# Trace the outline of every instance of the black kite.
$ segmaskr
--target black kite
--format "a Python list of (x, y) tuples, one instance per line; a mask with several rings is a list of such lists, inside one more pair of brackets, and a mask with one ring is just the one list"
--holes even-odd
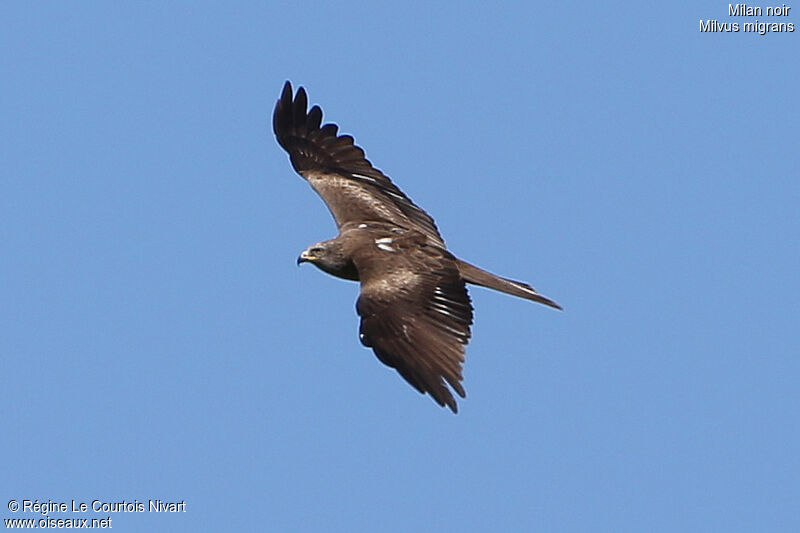
[(528, 284), (499, 277), (459, 259), (448, 251), (432, 218), (397, 188), (387, 176), (373, 166), (351, 136), (339, 134), (336, 124), (322, 124), (322, 111), (317, 105), (307, 110), (307, 94), (301, 86), (294, 97), (291, 84), (287, 80), (274, 111), (273, 126), (278, 142), (288, 153), (294, 168), (322, 198), (331, 212), (340, 232), (336, 238), (314, 244), (300, 254), (298, 263), (309, 262), (331, 275), (360, 282), (361, 291), (355, 307), (361, 320), (359, 337), (363, 345), (372, 348), (380, 361), (391, 367), (420, 392), (430, 394), (437, 403), (457, 413), (457, 404), (446, 383), (461, 397), (465, 397), (461, 370), (473, 318), (473, 310), (465, 283), (471, 283), (558, 308), (558, 304), (538, 293)]

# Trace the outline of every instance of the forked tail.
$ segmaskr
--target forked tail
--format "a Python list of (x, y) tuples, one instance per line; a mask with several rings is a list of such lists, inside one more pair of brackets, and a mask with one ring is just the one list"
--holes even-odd
[(527, 283), (515, 281), (500, 277), (457, 258), (457, 263), (459, 271), (462, 277), (466, 282), (492, 289), (508, 294), (544, 304), (557, 309), (563, 309), (560, 305), (539, 293)]

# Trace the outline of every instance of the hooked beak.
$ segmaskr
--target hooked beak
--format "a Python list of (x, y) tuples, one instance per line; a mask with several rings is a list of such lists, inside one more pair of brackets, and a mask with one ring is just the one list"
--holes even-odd
[(311, 261), (310, 260), (310, 258), (306, 251), (304, 250), (299, 256), (297, 259), (297, 264), (298, 266), (302, 263)]

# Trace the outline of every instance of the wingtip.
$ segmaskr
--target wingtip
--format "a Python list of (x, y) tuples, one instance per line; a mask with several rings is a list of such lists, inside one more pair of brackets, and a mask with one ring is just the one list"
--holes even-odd
[[(436, 398), (431, 394), (435, 401), (443, 407), (447, 407), (451, 410), (453, 414), (458, 414), (458, 405), (456, 400), (454, 396), (447, 389), (447, 397), (443, 398)], [(458, 386), (460, 388), (454, 389), (461, 398), (465, 398), (466, 396), (462, 387)]]
[(282, 136), (285, 129), (290, 126), (291, 115), (287, 115), (287, 110), (291, 110), (293, 93), (291, 82), (287, 80), (284, 85), (280, 96), (275, 105), (272, 119), (273, 131), (282, 147), (283, 145)]
[(431, 393), (431, 396), (434, 400), (437, 403), (443, 408), (447, 408), (454, 414), (458, 414), (458, 406), (455, 398), (451, 395), (445, 398), (436, 398)]
[[(307, 110), (308, 100), (306, 91), (302, 86), (298, 87), (295, 94), (291, 81), (286, 80), (273, 112), (273, 131), (279, 143), (283, 148), (288, 150), (287, 141), (288, 137), (295, 134), (304, 135), (308, 129), (308, 119)], [(321, 121), (321, 110), (313, 115), (314, 120)]]
[(288, 106), (292, 106), (291, 105), (293, 98), (293, 88), (291, 83), (288, 79), (284, 84), (281, 94), (276, 105), (276, 108), (280, 108)]
[[(295, 105), (302, 108), (303, 113), (305, 113), (307, 106), (307, 102), (308, 100), (306, 91), (303, 86), (299, 86), (296, 92), (294, 102), (295, 100)], [(301, 103), (304, 105), (300, 106), (300, 104)]]
[(276, 105), (276, 109), (281, 108), (292, 108), (293, 105), (301, 95), (305, 100), (306, 94), (303, 87), (299, 87), (297, 91), (297, 95), (295, 96), (292, 84), (290, 80), (286, 80), (281, 91), (281, 94)]

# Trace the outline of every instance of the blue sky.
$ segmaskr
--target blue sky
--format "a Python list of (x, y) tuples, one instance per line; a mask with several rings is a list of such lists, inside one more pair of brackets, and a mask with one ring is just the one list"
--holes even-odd
[[(0, 387), (1, 519), (38, 515), (7, 511), (7, 501), (186, 501), (186, 514), (112, 513), (112, 527), (120, 531), (797, 531), (800, 527), (800, 356), (800, 215), (798, 34), (699, 33), (699, 19), (731, 20), (720, 2), (439, 4), (126, 2), (116, 3), (7, 2), (2, 4), (0, 130)], [(467, 395), (456, 417), (420, 395), (358, 343), (355, 286), (294, 262), (305, 246), (336, 234), (322, 202), (293, 171), (270, 131), (271, 109), (285, 79), (301, 86), (413, 200), (433, 215), (453, 253), (500, 274), (529, 282), (566, 307), (564, 313), (474, 287), (476, 320), (464, 370)], [(102, 519), (108, 512), (50, 515)]]

